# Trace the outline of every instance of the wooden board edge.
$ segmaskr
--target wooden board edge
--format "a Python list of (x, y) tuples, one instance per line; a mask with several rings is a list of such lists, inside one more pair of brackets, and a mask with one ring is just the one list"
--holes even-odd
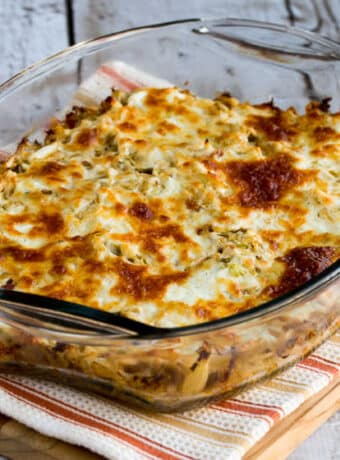
[(102, 456), (93, 453), (85, 448), (59, 440), (55, 438), (44, 435), (25, 425), (15, 420), (1, 414), (0, 417), (0, 458), (7, 458), (13, 460), (100, 460), (104, 460)]
[[(340, 407), (340, 379), (335, 379), (333, 383), (311, 397), (302, 405), (278, 424), (245, 455), (244, 460), (271, 460), (275, 458), (283, 460), (302, 442), (308, 437)], [(42, 459), (61, 460), (67, 458), (83, 460), (87, 459), (92, 460), (103, 458), (85, 449), (47, 437), (1, 414), (0, 419), (0, 449), (6, 450), (0, 454), (9, 454), (13, 460), (26, 459), (24, 452), (32, 459), (37, 455)]]
[(285, 458), (317, 429), (323, 423), (340, 408), (340, 383), (338, 377), (333, 383), (321, 391), (311, 397), (303, 404), (280, 422), (251, 449), (248, 451), (242, 460), (271, 460), (274, 458), (281, 460)]

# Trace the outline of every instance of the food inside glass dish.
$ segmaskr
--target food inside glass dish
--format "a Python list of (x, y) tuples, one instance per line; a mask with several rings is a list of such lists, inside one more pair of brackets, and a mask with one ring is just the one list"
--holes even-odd
[(130, 93), (115, 91), (97, 107), (75, 107), (61, 120), (52, 120), (43, 143), (22, 140), (15, 154), (1, 166), (1, 256), (0, 283), (3, 288), (33, 293), (77, 303), (112, 312), (159, 327), (178, 327), (221, 318), (253, 307), (296, 288), (332, 264), (339, 256), (340, 240), (338, 182), (340, 131), (340, 114), (328, 114), (327, 103), (310, 103), (304, 115), (299, 115), (293, 107), (284, 112), (271, 102), (256, 106), (240, 102), (224, 93), (214, 100), (199, 98), (183, 88), (138, 88)]
[[(220, 93), (210, 98), (199, 96), (190, 90), (164, 83), (158, 87), (139, 87), (106, 64), (101, 72), (115, 77), (125, 89), (115, 89), (98, 103), (88, 97), (86, 105), (76, 105), (63, 116), (59, 115), (50, 120), (42, 138), (24, 137), (13, 154), (0, 164), (0, 279), (3, 323), (1, 327), (1, 365), (3, 369), (51, 377), (158, 410), (182, 409), (231, 393), (296, 361), (308, 353), (339, 326), (338, 284), (334, 283), (336, 262), (340, 255), (339, 175), (340, 113), (331, 113), (329, 99), (309, 102), (303, 114), (293, 107), (283, 110), (274, 101), (259, 103), (242, 102), (228, 93)], [(10, 292), (33, 294), (55, 300), (55, 311), (78, 305), (128, 318), (153, 327), (154, 334), (93, 335), (63, 330), (54, 319), (35, 316), (33, 321), (8, 313), (8, 300), (20, 303)]]

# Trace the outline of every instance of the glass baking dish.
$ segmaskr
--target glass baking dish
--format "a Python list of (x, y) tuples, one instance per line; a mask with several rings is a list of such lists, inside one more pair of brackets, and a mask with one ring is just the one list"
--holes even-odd
[[(150, 327), (106, 313), (61, 301), (0, 289), (0, 367), (2, 372), (18, 372), (52, 379), (132, 403), (156, 411), (169, 411), (187, 409), (231, 394), (294, 363), (309, 353), (339, 327), (340, 293), (340, 266), (338, 262), (298, 289), (253, 309), (211, 322), (174, 329)], [(273, 99), (282, 109), (292, 105), (301, 111), (309, 101), (331, 98), (331, 110), (340, 107), (340, 45), (315, 34), (284, 26), (237, 19), (189, 19), (120, 32), (78, 44), (25, 70), (0, 86), (0, 151), (14, 152), (16, 144), (25, 134), (34, 137), (53, 115), (67, 107), (78, 87), (103, 63), (118, 59), (148, 73), (189, 89), (200, 96), (214, 97), (217, 92), (225, 91), (242, 100), (258, 103)], [(83, 314), (82, 321), (71, 322), (77, 311)]]

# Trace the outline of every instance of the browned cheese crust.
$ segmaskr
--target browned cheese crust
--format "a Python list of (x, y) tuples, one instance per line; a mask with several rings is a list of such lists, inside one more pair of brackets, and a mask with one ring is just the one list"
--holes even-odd
[(329, 114), (323, 104), (311, 103), (300, 116), (293, 108), (283, 111), (271, 104), (253, 105), (242, 103), (227, 95), (221, 95), (214, 100), (200, 98), (178, 88), (142, 88), (127, 94), (116, 91), (98, 107), (82, 108), (76, 107), (62, 120), (52, 120), (43, 145), (24, 139), (13, 156), (0, 167), (0, 286), (62, 299), (121, 314), (153, 325), (173, 327), (217, 319), (252, 307), (297, 287), (325, 269), (339, 257), (339, 202), (340, 113)]

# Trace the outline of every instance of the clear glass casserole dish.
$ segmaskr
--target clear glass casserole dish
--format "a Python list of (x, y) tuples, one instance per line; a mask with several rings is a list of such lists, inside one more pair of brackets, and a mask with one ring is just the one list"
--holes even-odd
[[(0, 289), (0, 366), (2, 371), (16, 371), (50, 378), (126, 401), (153, 410), (167, 411), (185, 409), (231, 394), (294, 363), (310, 352), (339, 327), (340, 293), (340, 266), (337, 262), (300, 288), (260, 306), (226, 318), (191, 326), (170, 329), (147, 326), (102, 312), (61, 301)], [(267, 101), (274, 97), (277, 105), (282, 108), (293, 106), (302, 111), (308, 102), (332, 97), (332, 107), (339, 108), (340, 45), (314, 34), (283, 26), (233, 19), (206, 20), (192, 19), (131, 30), (81, 43), (23, 71), (0, 87), (0, 149), (15, 151), (15, 144), (24, 136), (46, 126), (46, 121), (68, 105), (78, 86), (102, 64), (113, 59), (119, 59), (143, 71), (165, 79), (181, 87), (188, 84), (188, 88), (200, 96), (213, 97), (217, 92), (229, 91), (237, 98), (255, 103)], [(76, 326), (70, 318), (76, 312), (84, 314)], [(101, 320), (102, 328), (94, 326), (93, 319)]]

